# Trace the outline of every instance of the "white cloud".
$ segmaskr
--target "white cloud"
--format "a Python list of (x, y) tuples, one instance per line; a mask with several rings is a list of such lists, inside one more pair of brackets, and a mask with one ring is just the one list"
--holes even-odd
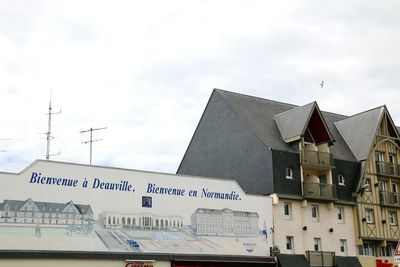
[[(95, 138), (104, 139), (94, 144), (94, 163), (140, 169), (175, 172), (214, 87), (296, 104), (303, 104), (317, 100), (321, 109), (349, 115), (387, 103), (395, 123), (400, 124), (399, 95), (397, 87), (400, 81), (397, 71), (400, 64), (397, 10), (399, 6), (398, 1), (387, 1), (383, 4), (372, 1), (340, 1), (319, 3), (314, 1), (283, 1), (274, 3), (269, 1), (58, 1), (0, 1), (0, 85), (2, 138), (13, 138), (13, 141), (0, 142), (0, 148), (8, 151), (0, 154), (3, 171), (18, 171), (37, 158), (43, 158), (45, 153), (45, 139), (38, 133), (46, 131), (49, 94), (52, 87), (54, 110), (62, 109), (62, 114), (53, 116), (53, 139), (51, 149), (53, 153), (62, 152), (55, 160), (88, 163), (89, 147), (80, 143), (88, 138), (79, 134), (79, 130), (107, 126), (107, 130), (95, 132)], [(320, 80), (325, 80), (324, 89), (319, 86)]]

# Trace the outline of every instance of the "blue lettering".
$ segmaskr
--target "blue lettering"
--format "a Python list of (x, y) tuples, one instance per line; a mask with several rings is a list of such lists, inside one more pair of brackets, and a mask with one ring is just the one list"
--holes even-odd
[(147, 193), (154, 193), (152, 191), (153, 185), (149, 183), (147, 189)]
[(38, 175), (37, 173), (33, 172), (32, 173), (32, 177), (31, 175), (30, 183), (36, 183), (36, 179)]
[(91, 188), (98, 188), (100, 184), (100, 180), (96, 178), (95, 178), (93, 183), (93, 187)]

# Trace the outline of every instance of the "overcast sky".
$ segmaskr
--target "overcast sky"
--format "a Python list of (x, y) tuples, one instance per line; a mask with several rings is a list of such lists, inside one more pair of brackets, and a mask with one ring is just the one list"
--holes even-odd
[[(175, 173), (213, 89), (217, 88), (284, 102), (300, 105), (316, 100), (321, 110), (350, 115), (386, 104), (395, 123), (400, 126), (400, 51), (400, 1), (268, 1), (230, 0), (190, 1), (114, 1), (32, 1), (0, 0), (0, 140), (0, 149), (0, 171), (18, 172), (37, 159), (45, 159), (46, 141), (43, 133), (47, 131), (47, 116), (51, 89), (53, 111), (63, 110), (61, 114), (53, 115), (51, 153), (61, 155), (50, 158), (54, 160), (89, 164), (89, 146), (81, 143), (90, 137), (78, 132), (91, 128), (108, 127), (94, 133), (93, 139), (103, 139), (93, 144), (93, 164)], [(324, 88), (320, 88), (321, 79), (325, 81)]]

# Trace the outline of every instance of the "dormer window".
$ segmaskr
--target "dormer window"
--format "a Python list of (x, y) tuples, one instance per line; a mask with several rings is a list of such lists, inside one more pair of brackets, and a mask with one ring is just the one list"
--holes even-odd
[(343, 175), (339, 174), (338, 177), (338, 184), (344, 186), (345, 186), (345, 177)]
[(286, 167), (286, 178), (289, 179), (293, 179), (293, 172), (292, 168), (288, 167)]

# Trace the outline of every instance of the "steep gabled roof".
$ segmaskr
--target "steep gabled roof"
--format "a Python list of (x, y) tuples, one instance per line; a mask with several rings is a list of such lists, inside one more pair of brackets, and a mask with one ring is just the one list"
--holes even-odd
[[(213, 90), (222, 97), (230, 107), (241, 119), (258, 137), (267, 147), (276, 150), (292, 152), (297, 152), (297, 150), (287, 143), (285, 143), (275, 121), (274, 116), (284, 113), (299, 107), (299, 106), (266, 99), (231, 92), (218, 89)], [(347, 116), (321, 111), (322, 116), (331, 135), (332, 139), (336, 141), (330, 148), (335, 158), (352, 161), (357, 161), (350, 149), (347, 145), (334, 125), (334, 122), (347, 118)]]
[(303, 106), (297, 107), (290, 110), (274, 116), (274, 117), (283, 139), (287, 143), (291, 142), (299, 139), (306, 134), (306, 131), (308, 131), (314, 139), (315, 143), (333, 142), (333, 138), (329, 130), (316, 102), (314, 102), (307, 104)]
[[(33, 202), (39, 210), (41, 212), (62, 212), (63, 210), (71, 201), (67, 203), (44, 202), (39, 202), (31, 200), (33, 201)], [(0, 210), (4, 210), (4, 209), (7, 204), (10, 209), (10, 211), (20, 211), (23, 206), (31, 199), (25, 200), (13, 200), (5, 199), (2, 204), (1, 202), (0, 205)], [(90, 210), (90, 205), (73, 204), (80, 212), (80, 214), (85, 214)]]
[(385, 105), (377, 108), (366, 111), (352, 116), (334, 123), (336, 127), (358, 161), (365, 160), (368, 156), (370, 150), (376, 133), (384, 111), (385, 111)]
[(275, 115), (274, 117), (283, 139), (287, 143), (288, 143), (294, 140), (298, 140), (303, 135), (305, 131), (312, 112), (314, 110), (315, 102), (313, 102), (303, 106), (297, 107), (282, 113)]

